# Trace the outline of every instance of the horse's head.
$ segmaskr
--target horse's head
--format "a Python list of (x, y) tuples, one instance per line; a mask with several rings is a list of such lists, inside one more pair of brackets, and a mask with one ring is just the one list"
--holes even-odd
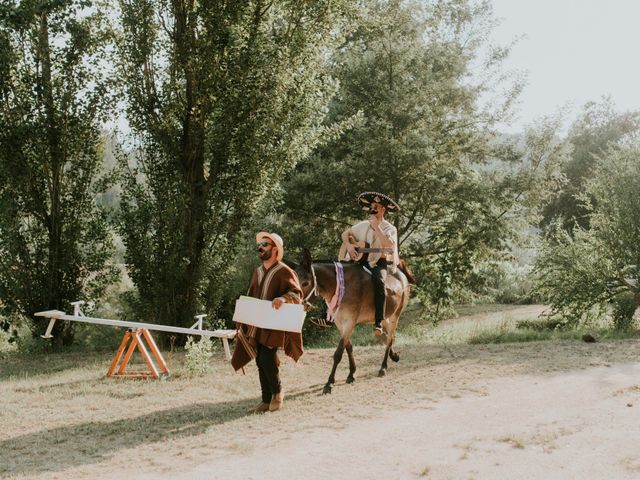
[(317, 294), (317, 281), (314, 270), (312, 266), (312, 260), (310, 252), (307, 248), (305, 248), (300, 263), (296, 264), (292, 267), (298, 276), (303, 293), (305, 308), (308, 308), (315, 298)]

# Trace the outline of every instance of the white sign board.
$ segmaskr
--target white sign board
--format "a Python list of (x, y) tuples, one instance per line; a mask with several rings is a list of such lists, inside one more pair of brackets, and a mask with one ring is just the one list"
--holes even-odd
[(284, 304), (277, 310), (272, 307), (272, 301), (259, 299), (245, 296), (240, 296), (236, 302), (233, 320), (234, 322), (246, 324), (269, 329), (301, 333), (304, 320), (306, 314), (302, 305), (298, 304)]

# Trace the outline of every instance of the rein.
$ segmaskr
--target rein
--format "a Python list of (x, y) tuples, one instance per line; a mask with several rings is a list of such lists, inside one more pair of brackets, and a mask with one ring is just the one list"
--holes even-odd
[(304, 302), (308, 304), (309, 303), (308, 299), (309, 300), (313, 294), (317, 295), (317, 280), (315, 271), (312, 264), (310, 266), (312, 274), (313, 280), (313, 287), (303, 299)]

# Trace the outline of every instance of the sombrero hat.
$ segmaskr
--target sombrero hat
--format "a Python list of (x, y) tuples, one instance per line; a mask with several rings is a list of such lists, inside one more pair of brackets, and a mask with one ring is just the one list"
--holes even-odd
[(400, 211), (400, 206), (396, 202), (386, 195), (376, 192), (362, 192), (357, 198), (358, 203), (362, 206), (363, 210), (369, 210), (371, 203), (374, 202), (378, 203), (384, 206), (388, 212), (393, 213)]
[(283, 240), (278, 234), (274, 233), (262, 232), (256, 233), (256, 242), (259, 242), (261, 239), (266, 238), (270, 239), (275, 245), (277, 250), (277, 258), (276, 256), (277, 261), (281, 261), (283, 259), (284, 251), (283, 244)]

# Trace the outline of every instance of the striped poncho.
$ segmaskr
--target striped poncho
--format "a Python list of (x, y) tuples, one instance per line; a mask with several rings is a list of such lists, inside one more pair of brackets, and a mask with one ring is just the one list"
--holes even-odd
[[(272, 348), (276, 347), (283, 348), (285, 353), (296, 361), (300, 358), (303, 352), (302, 335), (298, 333), (260, 328), (248, 325), (240, 324), (238, 328), (235, 348), (231, 362), (234, 369), (239, 370), (256, 356), (256, 342)], [(247, 293), (248, 296), (265, 300), (272, 300), (278, 297), (283, 297), (287, 303), (302, 304), (302, 292), (297, 275), (294, 271), (282, 262), (277, 262), (266, 271), (262, 265), (254, 271)]]

